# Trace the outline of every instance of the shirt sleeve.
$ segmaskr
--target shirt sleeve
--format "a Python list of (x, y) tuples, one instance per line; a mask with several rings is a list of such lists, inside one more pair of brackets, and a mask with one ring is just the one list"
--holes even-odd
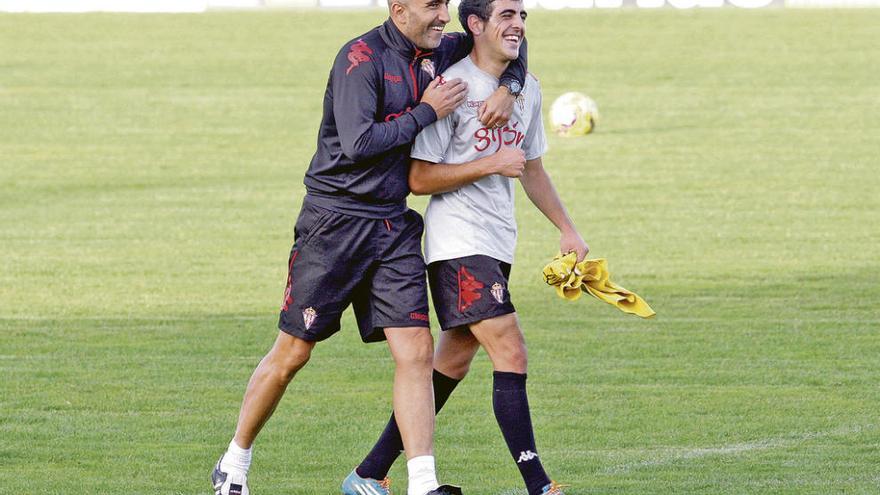
[(410, 144), (418, 133), (436, 120), (436, 113), (430, 105), (421, 103), (399, 117), (389, 122), (377, 122), (376, 117), (379, 113), (379, 90), (381, 80), (374, 61), (375, 53), (360, 39), (344, 46), (335, 60), (331, 75), (331, 88), (333, 99), (333, 112), (338, 135), (343, 153), (354, 161), (359, 161), (382, 153), (402, 145)]
[(534, 78), (529, 81), (529, 85), (535, 84), (535, 91), (523, 92), (524, 97), (532, 96), (531, 118), (523, 145), (526, 160), (531, 160), (539, 158), (545, 154), (548, 148), (543, 120), (542, 107), (542, 94), (540, 86)]
[(446, 153), (456, 128), (455, 120), (456, 112), (453, 113), (433, 123), (420, 132), (417, 137), (411, 151), (411, 157), (416, 159), (434, 163), (441, 163), (446, 157)]

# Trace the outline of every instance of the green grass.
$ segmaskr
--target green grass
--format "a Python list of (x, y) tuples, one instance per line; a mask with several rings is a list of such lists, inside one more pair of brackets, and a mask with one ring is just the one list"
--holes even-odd
[[(541, 283), (537, 270), (557, 248), (553, 228), (520, 196), (521, 238), (511, 286), (530, 344), (530, 395), (539, 448), (553, 478), (572, 485), (568, 494), (868, 494), (880, 491), (880, 315), (880, 201), (877, 162), (880, 131), (880, 11), (534, 11), (529, 19), (531, 68), (542, 81), (547, 104), (564, 91), (579, 90), (594, 96), (604, 115), (596, 135), (568, 141), (552, 136), (545, 162), (595, 255), (608, 257), (615, 280), (645, 296), (659, 314), (653, 321), (638, 320), (591, 299), (567, 304)], [(330, 61), (342, 42), (382, 21), (383, 12), (301, 12), (190, 15), (0, 15), (0, 488), (2, 494), (135, 493), (208, 493), (207, 472), (231, 436), (242, 393), (251, 371), (272, 342), (304, 170), (311, 158)], [(384, 345), (361, 345), (348, 315), (342, 334), (317, 348), (258, 441), (251, 485), (257, 494), (331, 494), (374, 441), (390, 411), (391, 360)], [(520, 494), (520, 480), (491, 415), (490, 364), (484, 353), (438, 420), (437, 451), (441, 478), (463, 484), (470, 495)], [(391, 473), (404, 494), (405, 468), (398, 464)]]

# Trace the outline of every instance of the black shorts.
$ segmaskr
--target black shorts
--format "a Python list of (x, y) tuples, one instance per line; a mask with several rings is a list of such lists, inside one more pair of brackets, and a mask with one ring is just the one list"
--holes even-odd
[(362, 341), (375, 342), (385, 340), (383, 329), (390, 327), (428, 327), (428, 303), (424, 261), (421, 251), (421, 238), (424, 226), (421, 216), (412, 209), (394, 218), (382, 219), (366, 218), (343, 214), (313, 205), (306, 198), (295, 227), (294, 241), (289, 260), (288, 278), (279, 321), (280, 330), (308, 341), (318, 341), (326, 339), (339, 330), (341, 314), (349, 305), (353, 305)]
[(442, 329), (446, 330), (478, 322), (487, 319), (515, 312), (508, 289), (508, 282), (511, 265), (485, 255), (475, 255), (466, 257), (434, 262), (427, 267), (434, 307)]

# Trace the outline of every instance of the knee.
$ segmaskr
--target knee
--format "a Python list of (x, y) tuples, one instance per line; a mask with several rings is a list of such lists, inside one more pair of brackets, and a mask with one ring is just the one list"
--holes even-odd
[(431, 370), (433, 365), (433, 339), (429, 331), (421, 332), (412, 338), (405, 347), (395, 354), (395, 364), (400, 367)]
[(274, 373), (279, 376), (282, 380), (289, 381), (294, 377), (296, 373), (306, 365), (309, 360), (311, 355), (312, 345), (305, 343), (302, 345), (293, 345), (282, 348), (273, 348), (270, 354), (270, 362)]
[(463, 379), (469, 371), (474, 355), (476, 351), (469, 352), (458, 349), (459, 352), (444, 350), (435, 354), (433, 366), (437, 371), (449, 377), (459, 380)]
[(463, 360), (458, 361), (448, 360), (439, 363), (435, 358), (434, 369), (446, 376), (458, 380), (463, 380), (469, 371), (471, 362), (470, 360), (465, 361)]

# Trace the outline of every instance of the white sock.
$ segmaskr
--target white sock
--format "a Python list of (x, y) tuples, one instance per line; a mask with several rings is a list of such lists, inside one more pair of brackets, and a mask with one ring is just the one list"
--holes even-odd
[(234, 473), (247, 475), (252, 459), (252, 448), (244, 449), (237, 445), (234, 439), (230, 443), (228, 449), (221, 462), (221, 471), (229, 473)]
[(434, 456), (428, 455), (415, 457), (407, 461), (408, 477), (408, 484), (407, 495), (425, 495), (429, 492), (439, 487), (436, 476)]

